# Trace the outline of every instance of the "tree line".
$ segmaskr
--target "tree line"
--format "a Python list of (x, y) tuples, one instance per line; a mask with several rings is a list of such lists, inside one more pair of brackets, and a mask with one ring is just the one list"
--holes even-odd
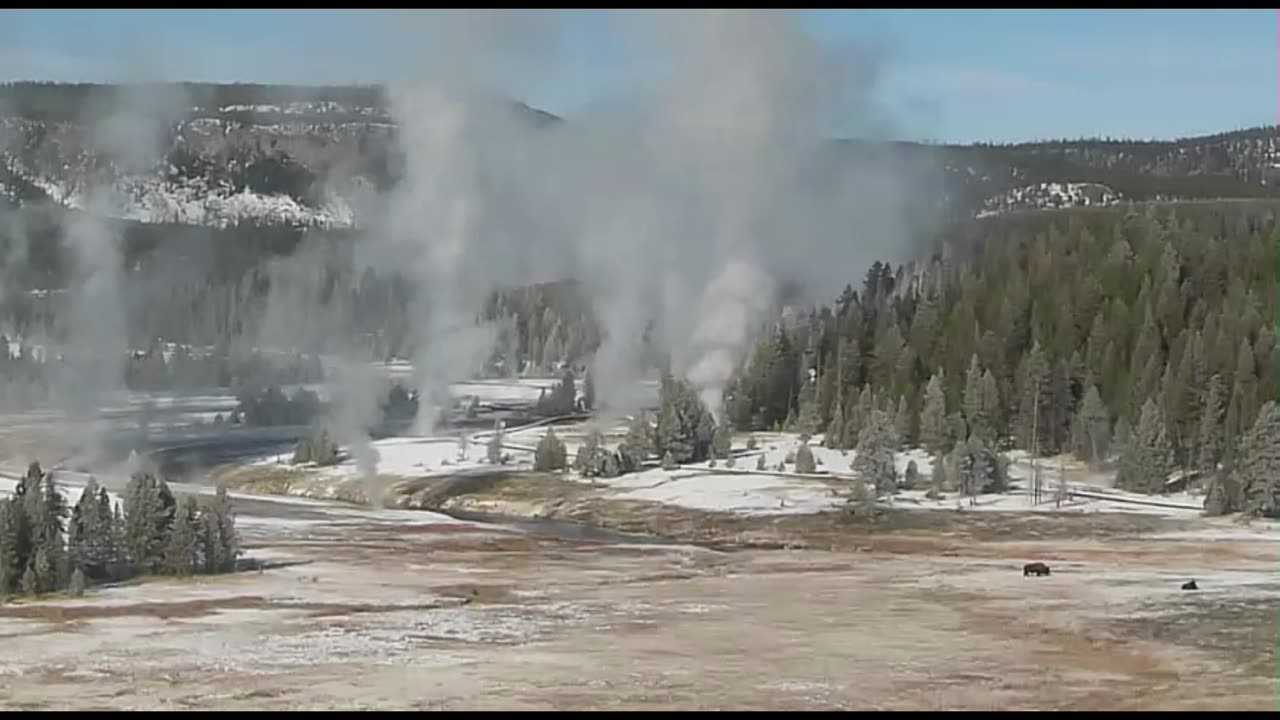
[(1280, 388), (1280, 350), (1276, 341), (1276, 225), (1272, 208), (1227, 203), (1040, 214), (979, 224), (979, 235), (956, 238), (926, 264), (895, 269), (876, 262), (857, 291), (848, 286), (833, 305), (816, 308), (800, 322), (780, 323), (759, 341), (727, 394), (726, 413), (738, 429), (777, 427), (824, 434), (830, 446), (851, 449), (865, 442), (867, 430), (885, 439), (872, 445), (918, 445), (936, 455), (935, 469), (958, 468), (995, 450), (1016, 447), (1040, 454), (1070, 451), (1093, 463), (1116, 463), (1121, 488), (1159, 493), (1174, 469), (1199, 470), (1212, 477), (1212, 510), (1265, 510), (1275, 504), (1278, 436), (1267, 400)]
[(52, 472), (44, 472), (38, 462), (32, 462), (11, 497), (0, 501), (0, 597), (17, 594), (34, 595), (64, 591), (79, 595), (91, 584), (120, 581), (134, 576), (152, 574), (184, 575), (233, 572), (241, 551), (235, 525), (235, 516), (224, 486), (211, 498), (175, 497), (163, 480), (143, 470), (132, 475), (120, 502), (113, 503), (107, 492), (91, 477), (76, 503), (69, 507)]

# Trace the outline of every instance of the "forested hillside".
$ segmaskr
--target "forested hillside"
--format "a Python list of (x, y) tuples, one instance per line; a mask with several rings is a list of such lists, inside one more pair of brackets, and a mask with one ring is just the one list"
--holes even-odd
[[(789, 426), (809, 432), (828, 432), (828, 443), (852, 449), (875, 415), (891, 425), (898, 443), (920, 444), (938, 455), (972, 445), (1032, 448), (1043, 453), (1070, 451), (1095, 462), (1119, 455), (1120, 486), (1158, 493), (1173, 469), (1235, 468), (1213, 497), (1224, 507), (1237, 508), (1275, 497), (1280, 437), (1275, 436), (1274, 400), (1280, 387), (1280, 349), (1277, 345), (1277, 240), (1274, 205), (1240, 203), (1198, 203), (1121, 209), (1022, 214), (975, 222), (948, 237), (948, 246), (926, 266), (896, 271), (882, 264), (871, 268), (863, 282), (792, 329), (781, 325), (762, 340), (741, 372), (726, 410), (737, 426)], [(1254, 448), (1254, 457), (1238, 457), (1241, 444)]]

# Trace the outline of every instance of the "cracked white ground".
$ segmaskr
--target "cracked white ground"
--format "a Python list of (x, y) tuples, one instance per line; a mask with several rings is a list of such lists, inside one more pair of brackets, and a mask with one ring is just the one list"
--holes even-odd
[[(1267, 532), (1220, 538), (1219, 523), (1169, 537), (956, 543), (928, 534), (872, 536), (863, 552), (775, 551), (715, 552), (691, 547), (598, 545), (529, 536), (424, 513), (359, 511), (290, 499), (256, 503), (241, 512), (246, 543), (255, 558), (299, 563), (265, 571), (97, 589), (83, 599), (14, 603), (0, 607), (0, 705), (11, 709), (289, 708), (1087, 708), (1275, 708), (1275, 656), (1258, 655), (1275, 636), (1277, 592), (1275, 539)], [(1055, 572), (1048, 578), (1022, 578), (1019, 564), (1029, 558), (1047, 558)], [(1177, 619), (1190, 614), (1208, 623), (1219, 612), (1223, 628), (1181, 627)], [(1234, 623), (1251, 623), (1256, 648), (1242, 647)], [(1203, 589), (1191, 595), (1177, 589), (1185, 577), (1196, 577)], [(1214, 641), (1235, 634), (1237, 646)]]

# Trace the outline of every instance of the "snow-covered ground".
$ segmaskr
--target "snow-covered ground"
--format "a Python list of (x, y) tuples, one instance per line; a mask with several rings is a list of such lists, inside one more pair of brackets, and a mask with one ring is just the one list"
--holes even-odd
[[(561, 474), (562, 479), (589, 484), (611, 498), (657, 502), (698, 510), (755, 515), (810, 514), (842, 507), (846, 504), (848, 483), (856, 477), (850, 467), (857, 453), (821, 447), (821, 435), (808, 441), (817, 465), (815, 474), (801, 475), (794, 471), (794, 454), (800, 443), (799, 436), (789, 433), (756, 433), (733, 438), (734, 467), (727, 467), (724, 461), (687, 464), (672, 472), (655, 467), (614, 478), (585, 478), (570, 469)], [(972, 512), (1101, 513), (1139, 513), (1175, 518), (1193, 518), (1202, 515), (1202, 498), (1186, 493), (1149, 496), (1110, 488), (1112, 474), (1092, 472), (1071, 458), (1041, 458), (1036, 465), (1045, 489), (1040, 503), (1033, 503), (1027, 489), (1032, 464), (1024, 452), (1009, 452), (1009, 492), (981, 494), (974, 506), (953, 491), (935, 499), (925, 497), (933, 461), (923, 450), (910, 449), (895, 455), (898, 477), (904, 476), (910, 463), (915, 462), (920, 484), (880, 500), (883, 505)], [(378, 473), (384, 476), (411, 478), (443, 477), (495, 468), (486, 457), (491, 430), (470, 433), (464, 452), (457, 437), (391, 438), (373, 443), (380, 457)], [(514, 470), (532, 470), (533, 450), (548, 428), (541, 423), (506, 431), (502, 453), (510, 457), (503, 467)], [(556, 436), (565, 444), (570, 464), (590, 431), (602, 430), (609, 448), (616, 447), (625, 434), (625, 424), (602, 425), (598, 420), (555, 425)], [(360, 477), (353, 460), (326, 468), (307, 468), (317, 479), (348, 480)], [(1061, 503), (1055, 498), (1061, 472), (1067, 472), (1067, 496)], [(257, 464), (291, 466), (289, 457), (283, 455), (260, 459)], [(1258, 532), (1280, 532), (1280, 525), (1260, 524), (1252, 530), (1238, 530), (1252, 537)], [(760, 455), (765, 457), (765, 470), (756, 470)], [(755, 448), (748, 449), (748, 437), (754, 440)]]

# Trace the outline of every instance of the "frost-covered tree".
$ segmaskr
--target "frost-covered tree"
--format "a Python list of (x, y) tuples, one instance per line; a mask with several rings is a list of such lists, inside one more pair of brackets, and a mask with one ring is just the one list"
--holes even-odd
[(318, 432), (310, 433), (299, 440), (296, 445), (292, 460), (293, 464), (313, 463), (319, 466), (329, 466), (336, 465), (339, 461), (339, 448), (325, 429)]
[(639, 469), (653, 452), (653, 431), (652, 427), (643, 415), (637, 415), (632, 421), (629, 426), (627, 435), (619, 449), (621, 453), (627, 460), (627, 465), (632, 469)]
[(893, 423), (894, 430), (897, 442), (896, 447), (901, 447), (909, 443), (912, 434), (911, 417), (909, 413), (907, 399), (905, 395), (900, 397), (898, 403)]
[(567, 451), (565, 445), (555, 434), (553, 429), (549, 428), (535, 449), (534, 470), (541, 472), (549, 472), (562, 470), (566, 467)]
[(979, 437), (975, 435), (970, 437), (967, 448), (966, 466), (967, 470), (967, 481), (966, 493), (969, 497), (971, 505), (976, 504), (976, 497), (985, 490), (996, 470), (992, 462), (993, 458)]
[(603, 474), (605, 461), (608, 454), (607, 450), (603, 447), (603, 436), (599, 430), (592, 430), (587, 436), (583, 444), (579, 447), (574, 464), (574, 469), (584, 477), (597, 477)]
[(709, 458), (715, 427), (714, 419), (693, 390), (684, 382), (677, 380), (668, 373), (664, 373), (660, 384), (660, 405), (656, 430), (658, 450), (665, 454), (669, 452), (677, 463), (700, 462)]
[(877, 496), (893, 493), (896, 489), (897, 480), (894, 459), (895, 439), (891, 420), (887, 413), (877, 410), (871, 413), (860, 434), (855, 457), (851, 467), (859, 476), (873, 484)]
[(678, 467), (678, 463), (676, 462), (672, 454), (669, 450), (664, 453), (661, 462), (661, 466), (663, 470), (668, 472), (676, 470)]
[(712, 451), (713, 457), (721, 459), (728, 458), (731, 448), (731, 435), (726, 427), (720, 426), (715, 429), (712, 441)]
[(69, 593), (74, 597), (79, 597), (84, 594), (87, 584), (87, 580), (84, 571), (79, 567), (75, 567), (71, 575), (69, 583)]
[(845, 430), (843, 404), (841, 400), (837, 399), (832, 412), (832, 418), (826, 430), (824, 440), (824, 445), (829, 448), (834, 449), (845, 449)]
[(909, 461), (904, 473), (903, 486), (906, 489), (914, 489), (918, 487), (920, 483), (920, 477), (917, 463), (914, 459)]
[(816, 472), (816, 465), (814, 456), (807, 443), (802, 443), (796, 451), (795, 468), (795, 472), (803, 474), (811, 474)]
[(497, 465), (503, 462), (502, 456), (503, 452), (504, 432), (504, 426), (502, 421), (495, 421), (494, 431), (486, 446), (486, 458), (489, 464)]
[(1096, 387), (1091, 385), (1086, 392), (1075, 422), (1076, 455), (1087, 462), (1096, 463), (1107, 457), (1111, 436), (1109, 418), (1109, 414)]
[(922, 411), (921, 409), (919, 435), (922, 448), (932, 453), (939, 453), (945, 447), (947, 434), (945, 397), (942, 386), (942, 379), (938, 374), (934, 374), (926, 385)]
[(983, 373), (976, 353), (971, 356), (969, 367), (966, 374), (963, 398), (963, 408), (965, 420), (972, 433), (988, 443), (994, 441), (994, 430), (990, 413), (992, 409), (987, 406), (988, 401), (984, 398), (983, 385)]

